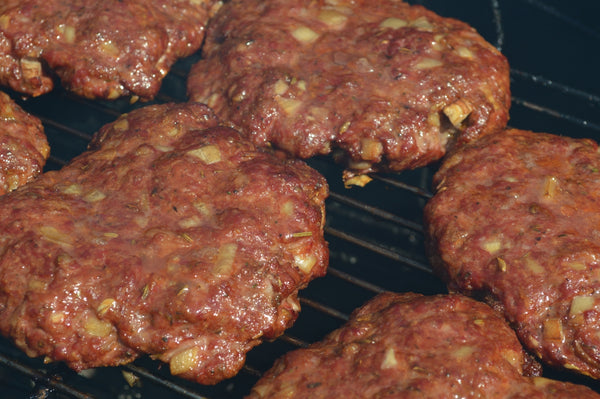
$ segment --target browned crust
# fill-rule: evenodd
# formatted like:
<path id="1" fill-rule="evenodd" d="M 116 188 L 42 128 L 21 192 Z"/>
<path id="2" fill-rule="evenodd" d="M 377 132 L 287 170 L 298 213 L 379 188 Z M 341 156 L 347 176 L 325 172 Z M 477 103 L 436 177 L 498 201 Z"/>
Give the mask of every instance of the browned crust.
<path id="1" fill-rule="evenodd" d="M 24 188 L 0 197 L 0 330 L 31 356 L 45 356 L 48 360 L 63 361 L 75 369 L 128 363 L 144 352 L 170 364 L 172 373 L 210 385 L 236 374 L 243 364 L 246 352 L 265 339 L 275 338 L 293 323 L 300 309 L 296 293 L 312 279 L 324 274 L 329 254 L 323 236 L 324 202 L 328 190 L 324 178 L 301 161 L 283 160 L 257 149 L 234 130 L 220 126 L 210 109 L 196 104 L 169 104 L 138 109 L 102 128 L 93 140 L 90 149 L 59 171 L 48 172 Z"/>
<path id="2" fill-rule="evenodd" d="M 56 75 L 65 87 L 82 96 L 90 98 L 114 99 L 123 96 L 135 96 L 145 99 L 153 98 L 159 90 L 162 79 L 177 59 L 192 54 L 200 48 L 204 35 L 204 28 L 209 18 L 221 2 L 214 0 L 184 1 L 151 0 L 100 0 L 7 0 L 0 7 L 0 83 L 24 94 L 35 96 L 52 91 Z"/>
<path id="3" fill-rule="evenodd" d="M 248 398 L 259 399 L 288 397 L 301 398 L 502 398 L 599 398 L 598 394 L 586 387 L 554 381 L 539 377 L 524 377 L 527 358 L 516 336 L 501 316 L 484 304 L 460 295 L 423 296 L 411 293 L 385 293 L 376 297 L 355 312 L 344 326 L 328 335 L 325 339 L 306 348 L 287 353 L 256 384 Z"/>
<path id="4" fill-rule="evenodd" d="M 305 0 L 235 0 L 224 5 L 211 22 L 203 50 L 203 58 L 192 69 L 188 82 L 190 100 L 208 103 L 221 118 L 244 130 L 258 145 L 273 145 L 302 158 L 339 151 L 336 156 L 347 165 L 346 180 L 363 173 L 380 170 L 397 171 L 423 166 L 441 158 L 452 143 L 462 143 L 504 127 L 507 121 L 510 98 L 508 62 L 500 53 L 465 23 L 453 19 L 443 18 L 421 7 L 391 0 L 330 2 Z"/>
<path id="5" fill-rule="evenodd" d="M 33 115 L 27 113 L 12 100 L 7 94 L 0 92 L 0 196 L 30 181 L 42 171 L 50 152 L 49 145 L 41 121 Z"/>
<path id="6" fill-rule="evenodd" d="M 502 311 L 514 327 L 525 346 L 547 363 L 600 378 L 600 337 L 597 333 L 600 319 L 600 300 L 596 298 L 600 285 L 600 247 L 598 202 L 600 198 L 600 157 L 597 143 L 591 140 L 517 130 L 509 130 L 499 134 L 488 136 L 454 153 L 445 160 L 435 177 L 437 192 L 424 210 L 428 233 L 428 244 L 433 265 L 448 283 L 450 289 L 483 298 Z"/>

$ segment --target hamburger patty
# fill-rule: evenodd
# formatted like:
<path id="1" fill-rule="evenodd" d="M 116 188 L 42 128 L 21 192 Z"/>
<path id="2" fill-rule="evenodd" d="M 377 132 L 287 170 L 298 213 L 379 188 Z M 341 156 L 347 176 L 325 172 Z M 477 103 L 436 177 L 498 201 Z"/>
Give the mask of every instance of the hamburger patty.
<path id="1" fill-rule="evenodd" d="M 500 315 L 484 304 L 460 295 L 441 295 L 428 297 L 410 293 L 385 293 L 379 295 L 354 312 L 347 324 L 328 335 L 325 339 L 306 348 L 288 353 L 278 360 L 254 387 L 248 398 L 257 399 L 290 397 L 297 398 L 554 398 L 600 398 L 598 394 L 586 387 L 542 378 L 525 376 L 531 365 L 514 333 Z"/>
<path id="2" fill-rule="evenodd" d="M 75 0 L 4 0 L 0 8 L 0 83 L 22 93 L 35 96 L 52 91 L 54 76 L 58 76 L 63 85 L 77 94 L 90 98 L 114 99 L 118 97 L 131 95 L 147 99 L 154 97 L 159 90 L 161 81 L 177 58 L 187 56 L 198 50 L 204 37 L 205 23 L 220 3 L 216 0 L 178 1 L 154 0 Z"/>
<path id="3" fill-rule="evenodd" d="M 322 176 L 299 160 L 283 160 L 255 147 L 231 128 L 222 127 L 209 109 L 199 104 L 165 105 L 141 108 L 102 128 L 93 138 L 90 149 L 59 171 L 47 172 L 25 187 L 0 197 L 0 330 L 31 356 L 45 356 L 48 360 L 63 361 L 76 370 L 92 367 L 128 363 L 144 352 L 170 364 L 171 373 L 209 385 L 236 374 L 244 362 L 246 352 L 265 339 L 277 337 L 296 320 L 299 309 L 297 291 L 314 278 L 325 273 L 328 251 L 323 235 L 324 203 L 328 188 Z"/>
<path id="4" fill-rule="evenodd" d="M 381 170 L 396 171 L 423 166 L 440 158 L 452 144 L 465 142 L 504 127 L 507 121 L 510 100 L 508 63 L 504 57 L 472 28 L 461 21 L 441 17 L 422 7 L 391 0 L 366 1 L 258 0 L 232 0 L 223 6 L 210 22 L 202 59 L 192 67 L 188 82 L 189 100 L 207 103 L 221 117 L 251 136 L 258 145 L 272 144 L 298 157 L 305 158 L 335 150 L 336 157 L 349 167 L 343 176 L 348 183 L 361 182 L 360 174 Z"/>
<path id="5" fill-rule="evenodd" d="M 0 195 L 7 193 L 26 183 L 36 176 L 41 173 L 50 152 L 49 145 L 40 120 L 21 109 L 7 94 L 0 92 Z"/>
<path id="6" fill-rule="evenodd" d="M 446 159 L 433 179 L 438 191 L 425 209 L 429 251 L 433 266 L 448 283 L 449 289 L 484 299 L 504 313 L 525 346 L 545 362 L 600 378 L 600 230 L 600 171 L 600 156 L 597 143 L 590 140 L 517 130 L 510 130 L 498 134 L 487 136 L 455 152 Z"/>

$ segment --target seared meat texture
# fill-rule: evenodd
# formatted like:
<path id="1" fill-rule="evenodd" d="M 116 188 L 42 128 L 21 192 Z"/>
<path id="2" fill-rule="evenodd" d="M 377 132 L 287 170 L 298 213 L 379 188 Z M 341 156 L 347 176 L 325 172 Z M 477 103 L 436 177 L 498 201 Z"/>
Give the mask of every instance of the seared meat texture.
<path id="1" fill-rule="evenodd" d="M 485 304 L 457 294 L 451 295 L 426 296 L 410 293 L 385 293 L 379 295 L 354 312 L 349 321 L 322 341 L 284 355 L 257 383 L 247 399 L 284 398 L 425 398 L 440 399 L 465 398 L 600 398 L 598 394 L 586 387 L 538 377 L 525 376 L 529 371 L 536 369 L 524 352 L 516 336 L 502 317 Z"/>
<path id="2" fill-rule="evenodd" d="M 192 54 L 201 47 L 206 22 L 221 3 L 217 0 L 102 0 L 4 0 L 0 6 L 0 83 L 24 94 L 36 96 L 53 90 L 56 75 L 65 87 L 82 96 L 92 98 L 113 99 L 123 96 L 135 96 L 147 99 L 154 97 L 159 90 L 162 79 L 177 59 Z"/>
<path id="3" fill-rule="evenodd" d="M 295 321 L 299 310 L 298 291 L 314 278 L 325 273 L 328 251 L 323 236 L 324 201 L 328 188 L 322 176 L 299 160 L 284 160 L 256 148 L 235 131 L 218 125 L 218 120 L 208 108 L 199 104 L 179 105 L 170 104 L 141 108 L 100 129 L 86 152 L 59 171 L 47 172 L 30 184 L 0 198 L 0 330 L 31 356 L 43 356 L 52 361 L 63 361 L 76 370 L 92 367 L 128 363 L 144 352 L 170 364 L 171 373 L 209 385 L 234 375 L 242 367 L 246 352 L 265 339 L 277 337 Z"/>
<path id="4" fill-rule="evenodd" d="M 49 145 L 41 121 L 34 116 L 27 113 L 16 104 L 7 94 L 0 92 L 0 195 L 7 193 L 26 183 L 36 176 L 41 173 L 50 152 Z"/>
<path id="5" fill-rule="evenodd" d="M 450 290 L 457 291 L 483 299 L 504 313 L 525 346 L 546 363 L 600 378 L 600 218 L 600 155 L 597 143 L 591 140 L 517 130 L 510 130 L 498 134 L 487 136 L 451 154 L 443 163 L 435 178 L 437 192 L 425 208 L 429 251 L 433 266 L 447 282 Z"/>
<path id="6" fill-rule="evenodd" d="M 391 0 L 328 1 L 324 0 L 232 0 L 222 7 L 209 24 L 202 58 L 192 69 L 187 83 L 190 100 L 207 103 L 221 117 L 251 136 L 252 140 L 259 145 L 271 144 L 301 158 L 333 152 L 347 167 L 344 178 L 348 184 L 360 184 L 366 180 L 363 174 L 379 170 L 398 171 L 422 166 L 443 157 L 448 147 L 503 128 L 507 121 L 510 99 L 508 63 L 504 57 L 472 28 L 461 21 L 441 17 L 422 7 Z"/>

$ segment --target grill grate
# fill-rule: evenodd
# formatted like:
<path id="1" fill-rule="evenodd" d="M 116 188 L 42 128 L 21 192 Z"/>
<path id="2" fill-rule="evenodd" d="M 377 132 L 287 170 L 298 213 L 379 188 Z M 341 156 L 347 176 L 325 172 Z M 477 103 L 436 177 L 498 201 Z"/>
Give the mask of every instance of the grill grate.
<path id="1" fill-rule="evenodd" d="M 422 217 L 422 208 L 431 195 L 429 188 L 435 166 L 396 174 L 379 175 L 365 188 L 345 189 L 341 181 L 341 168 L 323 157 L 309 160 L 310 164 L 326 176 L 331 186 L 331 195 L 327 202 L 326 237 L 332 250 L 328 275 L 315 281 L 301 293 L 302 312 L 295 325 L 281 338 L 261 345 L 249 353 L 246 365 L 238 376 L 211 387 L 204 387 L 171 376 L 163 365 L 145 357 L 120 368 L 104 368 L 77 374 L 62 365 L 44 365 L 40 359 L 30 359 L 6 340 L 0 338 L 0 384 L 5 398 L 60 399 L 83 398 L 241 398 L 264 371 L 269 368 L 275 358 L 288 351 L 315 341 L 343 323 L 353 309 L 383 290 L 412 291 L 428 294 L 444 292 L 444 286 L 432 273 L 424 254 Z M 421 0 L 412 2 L 421 4 L 441 14 L 466 21 L 504 52 L 510 61 L 513 98 L 510 125 L 521 128 L 598 139 L 600 132 L 600 80 L 595 79 L 600 62 L 592 57 L 592 51 L 598 47 L 600 32 L 597 27 L 598 5 L 584 0 L 572 0 L 566 4 L 558 0 L 463 0 L 452 2 L 441 0 Z M 24 108 L 42 119 L 53 151 L 46 169 L 58 169 L 85 149 L 93 133 L 122 113 L 145 104 L 130 104 L 124 100 L 113 102 L 89 101 L 58 90 L 48 95 L 19 102 Z M 186 72 L 197 58 L 192 57 L 179 62 L 165 80 L 157 102 L 184 101 Z M 600 391 L 598 383 L 579 379 Z M 554 378 L 567 378 L 555 373 Z"/>

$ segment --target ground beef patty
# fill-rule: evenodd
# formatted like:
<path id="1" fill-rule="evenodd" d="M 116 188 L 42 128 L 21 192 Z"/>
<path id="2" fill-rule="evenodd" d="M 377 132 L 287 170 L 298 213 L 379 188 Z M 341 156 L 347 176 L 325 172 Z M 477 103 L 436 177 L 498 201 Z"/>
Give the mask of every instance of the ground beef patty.
<path id="1" fill-rule="evenodd" d="M 202 59 L 192 69 L 188 83 L 190 100 L 208 103 L 222 117 L 248 133 L 256 144 L 270 143 L 302 158 L 337 150 L 337 156 L 347 162 L 346 181 L 356 183 L 362 180 L 353 176 L 377 170 L 397 171 L 422 166 L 440 158 L 453 142 L 465 142 L 503 127 L 507 121 L 510 98 L 507 60 L 470 27 L 456 20 L 441 17 L 421 7 L 390 0 L 329 1 L 325 0 L 232 0 L 221 8 L 209 26 Z"/>
<path id="2" fill-rule="evenodd" d="M 0 195 L 7 193 L 26 183 L 43 171 L 42 170 L 49 155 L 50 149 L 40 120 L 22 110 L 7 94 L 0 92 Z"/>
<path id="3" fill-rule="evenodd" d="M 101 129 L 86 152 L 59 171 L 46 172 L 29 185 L 0 197 L 0 330 L 31 356 L 46 356 L 49 360 L 64 361 L 73 369 L 128 363 L 144 352 L 170 364 L 171 373 L 207 384 L 232 376 L 242 367 L 246 352 L 266 338 L 278 337 L 295 319 L 299 310 L 297 292 L 312 279 L 325 273 L 328 250 L 323 238 L 324 199 L 328 188 L 322 176 L 299 160 L 283 160 L 256 148 L 233 130 L 218 126 L 216 117 L 203 105 L 169 105 L 144 107 Z"/>
<path id="4" fill-rule="evenodd" d="M 600 398 L 587 387 L 554 381 L 540 377 L 526 377 L 531 365 L 514 333 L 502 318 L 486 305 L 460 295 L 441 295 L 429 297 L 410 293 L 401 294 L 385 293 L 376 297 L 354 313 L 346 325 L 332 333 L 320 342 L 284 355 L 256 384 L 248 398 L 256 399 L 292 397 L 297 398 L 548 398 Z"/>
<path id="5" fill-rule="evenodd" d="M 4 0 L 0 6 L 0 83 L 22 93 L 35 96 L 52 90 L 54 74 L 58 76 L 63 85 L 80 95 L 91 98 L 114 98 L 131 95 L 149 99 L 159 91 L 161 81 L 177 58 L 189 55 L 196 51 L 202 43 L 205 25 L 214 10 L 220 3 L 216 0 L 180 0 L 176 1 L 158 0 Z"/>
<path id="6" fill-rule="evenodd" d="M 445 278 L 451 290 L 483 298 L 502 311 L 516 330 L 524 345 L 546 362 L 600 378 L 600 213 L 600 156 L 597 144 L 593 141 L 518 130 L 509 130 L 503 133 L 487 136 L 455 152 L 446 159 L 435 176 L 437 192 L 425 209 L 429 250 L 434 268 Z"/>

